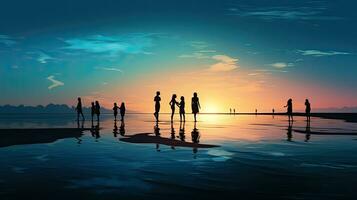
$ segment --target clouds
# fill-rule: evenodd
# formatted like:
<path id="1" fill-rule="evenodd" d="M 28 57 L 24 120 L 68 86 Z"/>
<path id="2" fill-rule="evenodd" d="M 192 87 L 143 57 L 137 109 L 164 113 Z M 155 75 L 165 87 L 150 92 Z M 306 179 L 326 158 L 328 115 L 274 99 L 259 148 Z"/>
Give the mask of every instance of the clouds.
<path id="1" fill-rule="evenodd" d="M 153 46 L 153 37 L 152 39 L 153 34 L 129 34 L 127 35 L 114 35 L 112 36 L 96 35 L 80 38 L 76 38 L 68 39 L 64 41 L 67 45 L 64 49 L 72 50 L 76 50 L 83 51 L 89 53 L 107 53 L 111 55 L 117 55 L 121 53 L 134 54 L 151 54 L 151 52 L 146 51 L 146 49 Z"/>
<path id="2" fill-rule="evenodd" d="M 346 52 L 332 51 L 328 51 L 312 50 L 298 50 L 296 51 L 302 55 L 307 56 L 321 57 L 326 56 L 345 55 L 349 55 L 352 53 Z"/>
<path id="3" fill-rule="evenodd" d="M 293 63 L 279 62 L 275 62 L 277 63 L 268 64 L 271 66 L 275 68 L 282 69 L 287 67 L 291 67 L 295 65 Z"/>
<path id="4" fill-rule="evenodd" d="M 216 55 L 211 58 L 217 61 L 219 61 L 218 62 L 210 66 L 209 70 L 211 71 L 218 72 L 224 72 L 231 71 L 238 68 L 238 64 L 237 63 L 238 59 L 230 57 L 226 55 Z"/>
<path id="5" fill-rule="evenodd" d="M 115 67 L 97 67 L 94 69 L 109 71 L 119 72 L 121 73 L 124 72 L 120 69 Z"/>
<path id="6" fill-rule="evenodd" d="M 64 84 L 64 83 L 58 80 L 56 80 L 54 75 L 50 75 L 52 76 L 47 77 L 47 80 L 51 81 L 52 83 L 49 87 L 48 85 L 48 89 L 51 90 L 57 87 L 65 85 Z"/>
<path id="7" fill-rule="evenodd" d="M 0 44 L 2 44 L 6 46 L 11 46 L 17 43 L 15 39 L 16 38 L 11 37 L 7 35 L 0 35 Z"/>

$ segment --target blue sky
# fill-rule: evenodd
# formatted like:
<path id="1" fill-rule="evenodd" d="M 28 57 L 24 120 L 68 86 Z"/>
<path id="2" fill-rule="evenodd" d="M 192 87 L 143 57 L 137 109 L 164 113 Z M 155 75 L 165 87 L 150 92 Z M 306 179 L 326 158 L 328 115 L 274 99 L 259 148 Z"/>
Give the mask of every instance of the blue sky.
<path id="1" fill-rule="evenodd" d="M 258 87 L 263 91 L 273 93 L 277 99 L 269 99 L 271 104 L 282 100 L 285 96 L 276 95 L 283 87 L 286 96 L 293 96 L 300 100 L 308 96 L 316 99 L 315 104 L 321 107 L 357 106 L 355 87 L 357 81 L 355 64 L 357 60 L 357 15 L 354 9 L 357 4 L 355 1 L 317 1 L 313 0 L 291 1 L 226 0 L 216 1 L 134 1 L 48 1 L 3 1 L 0 10 L 0 72 L 2 97 L 0 104 L 46 104 L 51 102 L 72 104 L 77 95 L 89 98 L 116 99 L 129 101 L 133 107 L 139 105 L 129 91 L 143 91 L 142 84 L 160 86 L 157 76 L 163 75 L 162 80 L 176 80 L 176 75 L 184 72 L 188 74 L 209 71 L 213 73 L 206 79 L 225 78 L 229 75 L 238 80 L 232 83 L 230 93 L 237 91 L 236 103 L 252 109 L 239 94 L 250 95 L 244 88 Z M 191 88 L 192 83 L 184 78 L 170 86 Z M 259 98 L 259 92 L 254 90 L 251 98 Z M 139 99 L 149 99 L 151 104 L 151 96 L 144 95 Z M 153 93 L 156 89 L 152 86 L 147 93 Z M 218 82 L 219 87 L 227 87 Z"/>

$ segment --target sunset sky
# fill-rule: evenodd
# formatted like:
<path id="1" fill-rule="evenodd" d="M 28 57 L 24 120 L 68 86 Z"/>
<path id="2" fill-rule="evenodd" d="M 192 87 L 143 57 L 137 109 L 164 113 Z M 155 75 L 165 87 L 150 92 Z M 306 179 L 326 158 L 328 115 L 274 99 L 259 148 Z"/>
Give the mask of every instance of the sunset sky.
<path id="1" fill-rule="evenodd" d="M 233 107 L 239 112 L 251 112 L 256 108 L 260 111 L 269 111 L 273 108 L 282 112 L 288 98 L 292 98 L 296 110 L 303 110 L 305 98 L 309 98 L 313 108 L 346 107 L 357 107 L 357 22 L 356 1 L 274 0 L 219 0 L 215 1 L 171 0 L 105 0 L 99 1 L 79 0 L 75 1 L 63 0 L 46 1 L 42 0 L 26 1 L 13 0 L 1 2 L 0 13 L 0 87 L 1 93 L 0 104 L 17 104 L 33 105 L 55 103 L 75 105 L 77 96 L 83 97 L 85 106 L 89 106 L 91 101 L 98 100 L 106 107 L 112 107 L 113 102 L 126 101 L 128 110 L 142 112 L 152 112 L 154 108 L 153 99 L 157 90 L 162 91 L 162 111 L 169 111 L 168 101 L 173 93 L 186 98 L 186 109 L 190 111 L 189 103 L 193 92 L 198 92 L 202 106 L 202 112 L 225 112 Z"/>

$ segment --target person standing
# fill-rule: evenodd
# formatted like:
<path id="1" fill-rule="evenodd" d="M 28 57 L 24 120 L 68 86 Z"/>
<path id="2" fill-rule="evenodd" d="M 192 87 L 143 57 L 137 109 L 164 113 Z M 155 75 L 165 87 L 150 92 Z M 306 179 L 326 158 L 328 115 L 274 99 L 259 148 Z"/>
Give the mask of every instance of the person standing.
<path id="1" fill-rule="evenodd" d="M 311 105 L 308 99 L 306 99 L 305 102 L 305 108 L 306 106 L 305 110 L 307 121 L 311 121 L 310 120 L 311 113 L 310 115 L 311 111 Z"/>
<path id="2" fill-rule="evenodd" d="M 97 116 L 97 120 L 99 123 L 100 110 L 100 106 L 98 101 L 95 101 L 95 111 L 97 112 L 95 112 Z"/>
<path id="3" fill-rule="evenodd" d="M 154 115 L 156 119 L 157 123 L 159 121 L 159 117 L 160 105 L 161 98 L 160 95 L 160 91 L 157 91 L 156 94 L 155 98 L 154 96 L 155 106 L 155 110 Z"/>
<path id="4" fill-rule="evenodd" d="M 184 96 L 181 96 L 180 100 L 181 100 L 179 104 L 179 110 L 180 118 L 180 122 L 182 122 L 182 118 L 185 123 L 185 103 Z"/>
<path id="5" fill-rule="evenodd" d="M 173 94 L 172 97 L 171 102 L 170 100 L 169 104 L 171 108 L 171 112 L 172 110 L 171 115 L 171 121 L 172 123 L 173 119 L 175 111 L 175 106 L 178 106 L 178 102 L 176 100 L 177 95 L 175 94 Z"/>
<path id="6" fill-rule="evenodd" d="M 196 92 L 193 95 L 191 102 L 192 113 L 194 114 L 194 119 L 195 123 L 197 121 L 196 116 L 198 112 L 199 114 L 199 109 L 201 108 L 200 105 L 198 96 Z"/>
<path id="7" fill-rule="evenodd" d="M 117 120 L 117 116 L 119 107 L 118 108 L 117 103 L 114 103 L 114 105 L 113 109 L 114 113 L 115 121 Z"/>
<path id="8" fill-rule="evenodd" d="M 124 120 L 125 113 L 126 111 L 125 104 L 126 103 L 122 102 L 120 108 L 121 121 L 123 122 Z"/>
<path id="9" fill-rule="evenodd" d="M 287 101 L 287 105 L 283 107 L 287 107 L 287 112 L 289 123 L 291 119 L 292 123 L 293 121 L 293 110 L 292 105 L 293 107 L 292 103 L 292 99 L 291 98 Z"/>
<path id="10" fill-rule="evenodd" d="M 85 120 L 83 113 L 82 104 L 81 99 L 82 98 L 78 97 L 78 102 L 76 107 L 77 115 L 77 121 L 79 121 L 79 116 L 81 115 L 82 116 L 82 120 Z"/>
<path id="11" fill-rule="evenodd" d="M 94 115 L 96 114 L 96 110 L 94 102 L 91 102 L 91 111 L 92 123 L 93 121 Z"/>

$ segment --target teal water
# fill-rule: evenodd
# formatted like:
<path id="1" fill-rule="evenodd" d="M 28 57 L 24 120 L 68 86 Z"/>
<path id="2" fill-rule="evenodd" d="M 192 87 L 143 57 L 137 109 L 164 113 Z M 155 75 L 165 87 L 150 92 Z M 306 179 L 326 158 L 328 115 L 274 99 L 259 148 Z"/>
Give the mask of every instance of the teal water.
<path id="1" fill-rule="evenodd" d="M 297 117 L 291 127 L 284 116 L 276 116 L 200 115 L 196 126 L 191 120 L 192 116 L 186 116 L 190 120 L 183 124 L 176 120 L 172 125 L 168 120 L 170 115 L 162 115 L 162 120 L 157 127 L 152 115 L 127 114 L 124 127 L 119 120 L 116 127 L 111 115 L 102 116 L 99 133 L 94 131 L 84 131 L 81 137 L 61 139 L 49 142 L 22 145 L 12 141 L 7 143 L 8 134 L 1 134 L 3 146 L 0 147 L 0 199 L 21 199 L 25 198 L 48 199 L 182 199 L 200 198 L 213 199 L 219 198 L 266 199 L 356 199 L 357 171 L 357 124 L 336 120 L 313 118 L 309 127 L 304 117 Z M 73 115 L 30 115 L 22 116 L 13 115 L 9 116 L 0 116 L 0 128 L 78 128 Z M 144 139 L 150 139 L 145 143 L 131 138 L 147 132 Z M 209 148 L 196 148 L 193 142 L 210 145 Z M 185 141 L 188 146 L 180 146 L 170 140 Z M 92 128 L 91 121 L 85 121 L 83 127 Z"/>

